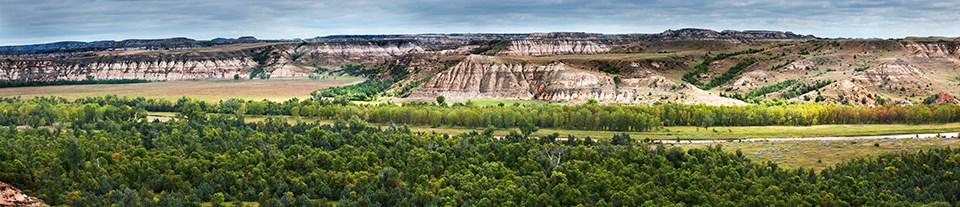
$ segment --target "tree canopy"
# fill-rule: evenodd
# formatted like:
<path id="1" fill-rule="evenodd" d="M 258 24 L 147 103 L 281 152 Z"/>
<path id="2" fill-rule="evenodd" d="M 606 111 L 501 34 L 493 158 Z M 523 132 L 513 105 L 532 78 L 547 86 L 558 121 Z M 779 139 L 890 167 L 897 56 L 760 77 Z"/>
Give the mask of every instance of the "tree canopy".
<path id="1" fill-rule="evenodd" d="M 263 206 L 575 206 L 675 206 L 698 205 L 738 206 L 886 206 L 950 205 L 959 202 L 960 188 L 960 149 L 945 149 L 884 155 L 879 157 L 856 159 L 818 172 L 806 169 L 784 169 L 773 163 L 756 163 L 744 157 L 742 153 L 727 153 L 718 147 L 691 150 L 635 142 L 627 134 L 588 142 L 514 138 L 494 139 L 490 133 L 473 132 L 456 135 L 415 133 L 404 127 L 372 127 L 358 116 L 338 120 L 332 124 L 293 123 L 271 118 L 255 123 L 246 123 L 234 114 L 215 114 L 165 122 L 146 121 L 143 108 L 47 100 L 0 103 L 0 174 L 0 181 L 9 182 L 53 205 L 88 206 L 196 206 L 203 202 L 256 202 Z M 208 105 L 184 101 L 206 110 Z"/>

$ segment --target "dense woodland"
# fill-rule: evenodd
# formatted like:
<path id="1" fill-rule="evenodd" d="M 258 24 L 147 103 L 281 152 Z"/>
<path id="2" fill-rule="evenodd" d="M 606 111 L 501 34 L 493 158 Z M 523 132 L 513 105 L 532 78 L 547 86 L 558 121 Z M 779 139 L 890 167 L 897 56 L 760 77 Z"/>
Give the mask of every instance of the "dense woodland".
<path id="1" fill-rule="evenodd" d="M 550 137 L 528 138 L 515 132 L 502 139 L 492 139 L 491 130 L 454 135 L 413 133 L 404 127 L 374 128 L 356 116 L 328 125 L 309 123 L 292 124 L 276 119 L 246 124 L 238 114 L 205 114 L 205 110 L 216 110 L 227 102 L 215 107 L 192 101 L 171 104 L 185 119 L 166 122 L 149 122 L 144 117 L 146 111 L 144 105 L 94 104 L 94 98 L 71 104 L 52 99 L 25 101 L 13 99 L 0 104 L 0 176 L 0 180 L 15 185 L 53 205 L 90 206 L 196 206 L 203 202 L 232 205 L 239 201 L 256 202 L 263 206 L 659 206 L 709 205 L 716 206 L 950 206 L 960 201 L 960 149 L 947 149 L 893 154 L 854 160 L 817 172 L 806 169 L 783 169 L 772 163 L 754 163 L 739 153 L 727 153 L 716 147 L 689 150 L 629 141 L 629 135 L 619 135 L 613 139 L 554 141 Z M 580 106 L 587 111 L 656 109 L 656 107 Z M 419 106 L 435 110 L 471 110 L 468 106 Z M 515 106 L 562 111 L 564 106 Z M 681 106 L 665 105 L 662 110 L 683 110 Z M 404 108 L 393 107 L 370 107 L 375 110 Z M 249 110 L 252 101 L 238 105 Z"/>

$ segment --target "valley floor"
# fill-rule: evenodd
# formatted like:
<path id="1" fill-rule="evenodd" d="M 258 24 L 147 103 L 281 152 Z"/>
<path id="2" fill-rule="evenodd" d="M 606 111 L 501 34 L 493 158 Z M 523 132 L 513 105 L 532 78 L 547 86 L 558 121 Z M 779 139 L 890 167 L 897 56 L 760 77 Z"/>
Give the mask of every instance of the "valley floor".
<path id="1" fill-rule="evenodd" d="M 12 97 L 19 96 L 25 99 L 42 96 L 57 96 L 72 99 L 95 96 L 113 95 L 131 97 L 156 98 L 175 100 L 185 96 L 195 99 L 210 102 L 215 102 L 232 98 L 239 98 L 247 100 L 259 100 L 284 101 L 293 98 L 305 99 L 310 97 L 310 93 L 317 89 L 356 84 L 363 81 L 363 78 L 344 76 L 325 76 L 325 79 L 313 80 L 302 78 L 276 78 L 264 80 L 211 80 L 158 82 L 127 84 L 102 84 L 80 85 L 48 86 L 5 88 L 0 88 L 0 97 Z"/>

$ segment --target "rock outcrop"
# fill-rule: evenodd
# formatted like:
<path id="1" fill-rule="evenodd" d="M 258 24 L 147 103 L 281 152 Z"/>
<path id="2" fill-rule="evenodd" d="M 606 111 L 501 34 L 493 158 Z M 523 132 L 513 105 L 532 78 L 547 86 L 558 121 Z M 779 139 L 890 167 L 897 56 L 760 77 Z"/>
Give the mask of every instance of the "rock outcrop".
<path id="1" fill-rule="evenodd" d="M 507 50 L 500 53 L 499 55 L 522 56 L 536 56 L 553 55 L 576 54 L 595 54 L 608 52 L 610 49 L 610 45 L 597 40 L 572 40 L 550 39 L 527 39 L 523 40 L 516 40 L 512 41 L 510 46 Z"/>
<path id="2" fill-rule="evenodd" d="M 443 96 L 481 99 L 485 98 L 496 99 L 503 99 L 526 100 L 533 99 L 537 92 L 547 85 L 548 81 L 564 71 L 563 64 L 556 64 L 540 66 L 517 64 L 509 64 L 501 62 L 493 57 L 476 55 L 472 55 L 448 70 L 438 74 L 412 92 L 412 96 L 424 96 L 429 97 L 441 95 Z"/>
<path id="3" fill-rule="evenodd" d="M 424 52 L 424 49 L 414 42 L 412 41 L 399 40 L 395 41 L 358 41 L 336 42 L 323 42 L 308 44 L 306 50 L 312 54 L 323 55 L 352 56 L 360 57 L 383 56 L 391 56 L 400 55 L 413 52 Z"/>
<path id="4" fill-rule="evenodd" d="M 859 82 L 877 86 L 890 83 L 903 84 L 914 84 L 918 85 L 922 83 L 924 84 L 929 82 L 929 79 L 922 73 L 920 69 L 911 65 L 905 61 L 899 59 L 894 61 L 888 62 L 875 67 L 872 67 L 856 74 L 851 78 Z"/>
<path id="5" fill-rule="evenodd" d="M 955 58 L 960 59 L 960 51 L 958 51 L 958 43 L 954 42 L 944 41 L 939 42 L 909 42 L 904 44 L 904 47 L 908 49 L 914 57 L 925 58 Z"/>
<path id="6" fill-rule="evenodd" d="M 942 93 L 937 94 L 935 98 L 929 103 L 932 104 L 938 104 L 936 105 L 945 104 L 956 104 L 960 103 L 960 100 L 949 94 L 944 92 L 940 92 Z"/>
<path id="7" fill-rule="evenodd" d="M 49 206 L 42 201 L 42 200 L 32 197 L 26 195 L 18 189 L 6 183 L 0 182 L 0 206 L 19 207 L 34 207 Z"/>
<path id="8" fill-rule="evenodd" d="M 116 54 L 112 53 L 83 55 L 71 57 L 52 57 L 42 56 L 10 59 L 0 62 L 0 80 L 13 81 L 42 81 L 98 79 L 139 79 L 163 81 L 178 80 L 225 79 L 248 78 L 251 68 L 263 66 L 272 77 L 290 77 L 307 76 L 311 71 L 311 66 L 337 67 L 347 64 L 376 64 L 396 56 L 412 53 L 419 53 L 425 50 L 410 40 L 398 41 L 359 41 L 276 44 L 205 52 L 181 51 L 176 50 L 163 53 L 148 51 L 136 51 L 131 54 Z M 256 54 L 267 49 L 271 50 L 266 64 L 257 62 Z"/>
<path id="9" fill-rule="evenodd" d="M 248 58 L 240 56 L 213 58 L 201 58 L 178 56 L 159 56 L 131 57 L 88 58 L 68 60 L 51 60 L 47 59 L 33 60 L 11 61 L 5 64 L 0 63 L 0 75 L 4 81 L 43 81 L 66 80 L 83 80 L 88 78 L 101 79 L 134 79 L 157 80 L 187 80 L 210 79 L 232 79 L 235 75 L 248 76 L 247 70 L 257 64 Z M 283 73 L 290 73 L 285 75 L 294 75 L 294 73 L 286 71 L 278 71 L 278 76 Z"/>
<path id="10" fill-rule="evenodd" d="M 565 102 L 585 102 L 589 99 L 595 99 L 601 102 L 614 103 L 650 104 L 663 101 L 670 101 L 688 103 L 703 103 L 713 105 L 741 105 L 743 102 L 717 96 L 684 84 L 678 84 L 666 78 L 647 71 L 646 73 L 636 72 L 629 77 L 617 78 L 600 72 L 575 69 L 562 62 L 541 65 L 529 63 L 506 62 L 490 56 L 471 55 L 448 70 L 441 72 L 413 91 L 410 97 L 426 98 L 444 96 L 451 100 L 485 99 L 539 100 Z"/>
<path id="11" fill-rule="evenodd" d="M 403 55 L 409 54 L 422 53 L 427 51 L 415 41 L 407 40 L 383 40 L 379 41 L 353 41 L 331 42 L 319 42 L 304 44 L 293 47 L 292 51 L 287 53 L 299 52 L 304 55 L 299 61 L 305 64 L 328 67 L 336 67 L 348 64 L 356 64 L 375 65 Z"/>

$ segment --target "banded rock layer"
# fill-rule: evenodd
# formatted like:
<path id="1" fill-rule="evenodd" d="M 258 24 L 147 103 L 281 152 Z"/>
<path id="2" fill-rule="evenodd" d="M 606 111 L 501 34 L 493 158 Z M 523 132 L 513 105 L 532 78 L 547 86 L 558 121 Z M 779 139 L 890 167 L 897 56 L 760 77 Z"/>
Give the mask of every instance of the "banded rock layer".
<path id="1" fill-rule="evenodd" d="M 471 55 L 449 69 L 437 74 L 412 92 L 411 96 L 417 98 L 426 98 L 444 96 L 452 100 L 486 99 L 537 100 L 572 102 L 584 102 L 591 98 L 608 103 L 627 103 L 650 104 L 655 102 L 669 100 L 690 103 L 702 103 L 720 105 L 742 105 L 740 101 L 720 97 L 683 84 L 678 84 L 658 75 L 648 72 L 622 79 L 618 82 L 613 76 L 595 71 L 587 71 L 573 68 L 562 62 L 541 65 L 526 63 L 509 63 L 490 56 Z"/>
<path id="2" fill-rule="evenodd" d="M 536 56 L 553 55 L 576 54 L 594 54 L 605 53 L 610 51 L 611 46 L 600 41 L 594 40 L 559 40 L 553 39 L 549 40 L 539 39 L 526 39 L 524 40 L 516 40 L 512 41 L 510 47 L 505 51 L 500 53 L 499 55 L 519 56 Z"/>

